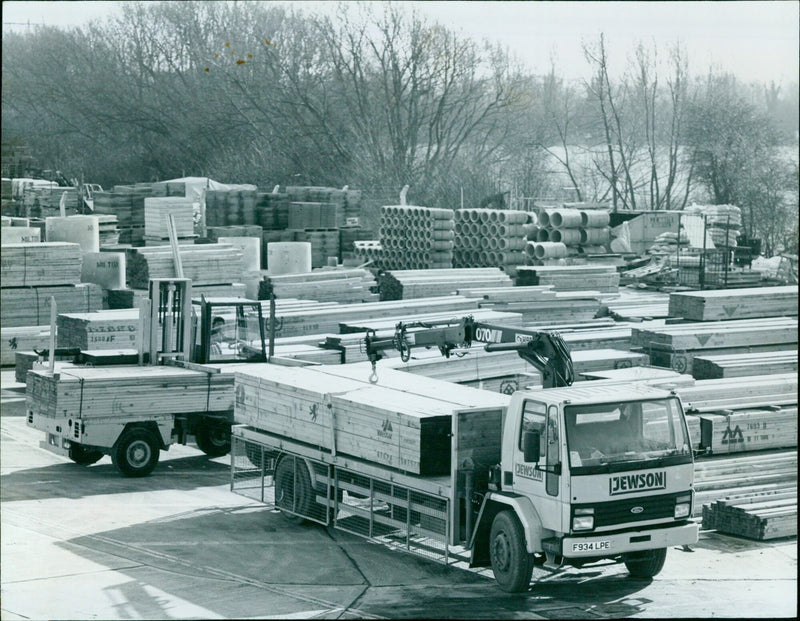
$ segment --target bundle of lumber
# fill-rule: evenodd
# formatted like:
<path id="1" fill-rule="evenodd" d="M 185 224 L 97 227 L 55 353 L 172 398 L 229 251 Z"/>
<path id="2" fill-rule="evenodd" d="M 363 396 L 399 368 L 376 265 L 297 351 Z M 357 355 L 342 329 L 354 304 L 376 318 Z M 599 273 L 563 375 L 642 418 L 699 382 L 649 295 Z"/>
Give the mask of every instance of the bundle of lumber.
<path id="1" fill-rule="evenodd" d="M 797 536 L 797 486 L 787 485 L 771 493 L 755 492 L 732 495 L 703 506 L 702 519 L 702 528 L 762 541 L 779 538 Z"/>
<path id="2" fill-rule="evenodd" d="M 678 392 L 686 410 L 703 413 L 729 409 L 733 410 L 750 408 L 773 407 L 785 405 L 797 405 L 798 380 L 796 372 L 787 374 L 764 375 L 727 379 L 700 380 L 689 386 L 679 387 Z"/>
<path id="3" fill-rule="evenodd" d="M 144 199 L 144 216 L 145 236 L 154 239 L 168 239 L 168 217 L 172 215 L 174 223 L 176 236 L 185 238 L 194 235 L 193 206 L 193 199 L 182 197 L 149 197 Z"/>
<path id="4" fill-rule="evenodd" d="M 385 269 L 418 269 L 451 268 L 453 256 L 454 218 L 454 210 L 400 205 L 382 207 L 379 233 L 383 251 L 383 261 Z"/>
<path id="5" fill-rule="evenodd" d="M 459 294 L 471 297 L 483 297 L 484 301 L 480 303 L 481 308 L 491 308 L 498 310 L 521 313 L 526 321 L 569 322 L 580 322 L 591 321 L 600 311 L 600 302 L 595 292 L 556 292 L 551 284 L 541 286 L 524 286 L 477 289 L 467 288 L 458 290 Z"/>
<path id="6" fill-rule="evenodd" d="M 57 344 L 58 348 L 103 349 L 136 348 L 139 319 L 139 313 L 138 309 L 108 310 L 102 310 L 89 313 L 60 313 L 57 318 Z"/>
<path id="7" fill-rule="evenodd" d="M 184 276 L 191 279 L 193 284 L 229 284 L 239 280 L 243 271 L 243 253 L 239 248 L 229 244 L 211 244 L 180 246 L 179 250 Z M 151 278 L 175 278 L 176 274 L 171 246 L 156 246 L 128 250 L 126 260 L 126 276 L 128 284 L 131 288 L 146 289 Z"/>
<path id="8" fill-rule="evenodd" d="M 798 316 L 798 286 L 790 286 L 762 287 L 726 290 L 703 291 L 671 293 L 669 303 L 669 313 L 671 317 L 679 317 L 694 321 L 705 321 L 784 316 Z"/>
<path id="9" fill-rule="evenodd" d="M 56 285 L 75 284 L 80 283 L 81 266 L 81 249 L 79 244 L 64 242 L 33 242 L 25 243 L 4 244 L 0 261 L 0 280 L 3 288 L 14 287 L 35 287 Z"/>
<path id="10" fill-rule="evenodd" d="M 692 374 L 696 379 L 710 379 L 731 377 L 750 376 L 757 374 L 779 374 L 797 371 L 797 349 L 762 352 L 751 352 L 740 354 L 714 355 L 695 356 Z"/>
<path id="11" fill-rule="evenodd" d="M 498 267 L 511 276 L 516 275 L 516 267 L 524 262 L 525 226 L 533 218 L 533 214 L 521 211 L 486 209 L 461 209 L 455 211 L 453 259 L 453 266 L 457 268 L 474 267 Z"/>
<path id="12" fill-rule="evenodd" d="M 26 217 L 38 217 L 42 218 L 60 215 L 60 207 L 62 196 L 66 193 L 65 202 L 66 215 L 72 215 L 80 213 L 80 203 L 77 188 L 73 187 L 58 187 L 30 186 L 23 189 L 22 202 Z"/>
<path id="13" fill-rule="evenodd" d="M 118 226 L 118 217 L 115 215 L 97 215 L 98 220 L 99 246 L 104 247 L 113 246 L 119 243 L 120 233 Z"/>
<path id="14" fill-rule="evenodd" d="M 266 276 L 259 284 L 259 299 L 268 299 L 273 293 L 276 298 L 321 299 L 345 303 L 366 302 L 376 301 L 379 296 L 370 290 L 377 285 L 372 273 L 364 269 L 324 268 L 307 273 Z"/>
<path id="15" fill-rule="evenodd" d="M 712 454 L 726 454 L 777 448 L 797 447 L 797 404 L 782 406 L 773 406 L 761 409 L 758 408 L 720 411 L 720 413 L 700 414 L 701 446 Z"/>
<path id="16" fill-rule="evenodd" d="M 152 188 L 119 187 L 117 190 L 108 192 L 96 192 L 93 196 L 94 215 L 115 215 L 118 219 L 118 228 L 127 230 L 133 228 L 143 231 L 145 222 L 144 217 L 144 198 L 153 195 Z"/>
<path id="17" fill-rule="evenodd" d="M 107 304 L 109 309 L 139 309 L 140 300 L 148 298 L 149 293 L 147 289 L 111 289 L 107 291 Z M 244 298 L 246 286 L 241 283 L 236 283 L 217 285 L 195 285 L 193 282 L 192 289 L 192 294 L 193 298 L 198 298 L 203 294 L 206 298 L 213 297 Z"/>
<path id="18" fill-rule="evenodd" d="M 81 283 L 76 285 L 2 288 L 0 292 L 0 304 L 2 311 L 0 322 L 3 327 L 50 325 L 50 299 L 54 296 L 57 306 L 58 312 L 91 312 L 102 308 L 103 297 L 102 288 L 94 283 Z"/>
<path id="19" fill-rule="evenodd" d="M 576 265 L 524 266 L 518 267 L 516 284 L 521 286 L 528 285 L 552 285 L 557 291 L 574 290 L 590 290 L 604 292 L 617 292 L 619 287 L 619 275 L 614 265 L 594 264 Z"/>
<path id="20" fill-rule="evenodd" d="M 117 412 L 146 413 L 150 415 L 230 410 L 233 400 L 233 375 L 226 373 L 208 373 L 167 366 L 112 366 L 105 367 L 71 367 L 51 376 L 46 371 L 32 370 L 28 372 L 26 394 L 28 407 L 45 416 L 54 417 L 102 417 Z"/>
<path id="21" fill-rule="evenodd" d="M 450 472 L 451 420 L 453 412 L 470 406 L 500 410 L 508 404 L 507 396 L 420 377 L 410 386 L 407 374 L 387 369 L 381 373 L 377 384 L 371 384 L 362 369 L 351 369 L 348 365 L 289 368 L 272 365 L 259 365 L 255 368 L 236 371 L 234 420 L 267 432 L 281 434 L 319 447 L 324 450 L 349 455 L 418 475 L 442 475 Z"/>
<path id="22" fill-rule="evenodd" d="M 492 288 L 503 287 L 512 287 L 513 282 L 509 276 L 498 268 L 464 268 L 409 270 L 395 270 L 384 272 L 379 278 L 379 287 L 382 300 L 404 300 L 454 294 L 461 289 L 478 289 L 484 287 Z"/>
<path id="23" fill-rule="evenodd" d="M 608 309 L 608 314 L 618 320 L 625 321 L 634 321 L 648 319 L 668 317 L 669 294 L 655 291 L 643 291 L 621 287 L 618 294 L 610 294 L 602 295 L 600 299 L 603 306 Z"/>
<path id="24" fill-rule="evenodd" d="M 15 365 L 15 354 L 19 351 L 24 351 L 36 349 L 45 349 L 49 347 L 50 331 L 49 325 L 43 325 L 39 326 L 17 327 L 3 327 L 0 331 L 0 365 L 5 366 L 11 366 Z"/>
<path id="25" fill-rule="evenodd" d="M 660 326 L 654 329 L 646 327 L 632 329 L 632 346 L 641 348 L 650 355 L 652 364 L 684 373 L 693 373 L 695 361 L 698 357 L 741 354 L 745 356 L 760 352 L 784 350 L 798 343 L 798 330 L 797 321 L 789 318 L 762 318 L 712 322 L 686 323 Z M 712 375 L 706 377 L 722 377 Z"/>

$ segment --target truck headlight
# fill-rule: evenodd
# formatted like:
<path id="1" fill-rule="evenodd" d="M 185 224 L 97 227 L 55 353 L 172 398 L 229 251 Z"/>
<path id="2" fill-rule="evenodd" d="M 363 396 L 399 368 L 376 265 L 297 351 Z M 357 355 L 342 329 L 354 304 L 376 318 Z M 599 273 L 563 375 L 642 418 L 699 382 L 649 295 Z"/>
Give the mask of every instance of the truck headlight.
<path id="1" fill-rule="evenodd" d="M 681 497 L 676 498 L 676 504 L 674 510 L 674 518 L 676 519 L 685 518 L 689 516 L 691 511 L 691 495 L 679 496 Z"/>
<path id="2" fill-rule="evenodd" d="M 572 524 L 573 531 L 592 530 L 594 527 L 594 509 L 590 508 L 575 508 Z"/>

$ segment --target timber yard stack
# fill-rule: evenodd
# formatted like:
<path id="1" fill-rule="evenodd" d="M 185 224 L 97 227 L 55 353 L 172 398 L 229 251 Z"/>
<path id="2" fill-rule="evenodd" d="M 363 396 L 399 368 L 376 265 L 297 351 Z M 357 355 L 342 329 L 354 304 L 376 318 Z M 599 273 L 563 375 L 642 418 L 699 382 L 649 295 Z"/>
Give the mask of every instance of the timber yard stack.
<path id="1" fill-rule="evenodd" d="M 347 269 L 323 268 L 318 270 L 297 274 L 267 275 L 259 284 L 258 299 L 269 299 L 272 294 L 278 299 L 285 298 L 310 299 L 347 303 L 378 301 L 379 295 L 371 291 L 377 287 L 374 275 L 367 270 L 359 268 Z"/>
<path id="2" fill-rule="evenodd" d="M 758 373 L 766 374 L 796 372 L 798 356 L 795 344 L 795 349 L 764 352 L 751 352 L 740 354 L 712 355 L 698 356 L 694 359 L 693 375 L 699 379 L 706 379 L 748 376 Z"/>
<path id="3" fill-rule="evenodd" d="M 65 210 L 67 215 L 73 215 L 81 213 L 79 198 L 76 187 L 44 187 L 32 186 L 23 189 L 22 201 L 25 217 L 45 218 L 60 215 L 60 207 L 62 196 L 66 193 Z"/>
<path id="4" fill-rule="evenodd" d="M 577 264 L 573 265 L 521 266 L 517 269 L 517 285 L 552 285 L 555 289 L 561 291 L 590 290 L 606 293 L 619 291 L 619 274 L 614 265 L 594 264 Z"/>
<path id="5" fill-rule="evenodd" d="M 263 198 L 263 194 L 253 190 L 207 190 L 205 194 L 205 223 L 207 227 L 246 226 L 260 225 L 259 219 L 259 205 L 269 200 Z"/>
<path id="6" fill-rule="evenodd" d="M 481 209 L 461 209 L 455 211 L 455 232 L 453 254 L 453 266 L 457 268 L 484 267 L 498 267 L 511 276 L 515 276 L 517 267 L 524 262 L 523 250 L 525 245 L 525 226 L 534 215 L 522 211 Z"/>
<path id="7" fill-rule="evenodd" d="M 57 347 L 62 348 L 78 348 L 82 350 L 136 348 L 139 319 L 139 309 L 125 309 L 123 310 L 103 310 L 90 313 L 59 313 L 57 320 Z"/>
<path id="8" fill-rule="evenodd" d="M 118 226 L 118 217 L 115 215 L 97 215 L 98 221 L 99 243 L 100 248 L 114 246 L 120 243 L 120 232 Z"/>
<path id="9" fill-rule="evenodd" d="M 798 316 L 798 286 L 778 286 L 776 287 L 759 287 L 742 289 L 684 292 L 670 294 L 669 313 L 671 317 L 679 317 L 691 321 L 708 321 L 785 316 Z"/>
<path id="10" fill-rule="evenodd" d="M 193 204 L 191 199 L 183 197 L 149 197 L 144 199 L 144 238 L 147 245 L 163 245 L 169 243 L 168 218 L 171 214 L 175 227 L 175 233 L 178 239 L 185 242 L 194 238 Z"/>
<path id="11" fill-rule="evenodd" d="M 380 296 L 382 300 L 395 300 L 410 299 L 452 294 L 463 288 L 477 289 L 483 287 L 495 288 L 500 287 L 512 288 L 513 282 L 509 276 L 498 268 L 452 268 L 448 269 L 394 270 L 384 272 L 379 279 Z"/>
<path id="12" fill-rule="evenodd" d="M 381 268 L 398 270 L 452 268 L 454 229 L 454 210 L 402 205 L 399 206 L 384 206 L 381 211 L 380 240 L 383 251 L 381 261 Z"/>
<path id="13" fill-rule="evenodd" d="M 12 327 L 50 325 L 50 298 L 54 297 L 59 310 L 67 312 L 94 311 L 102 306 L 102 289 L 97 285 L 80 283 L 81 263 L 81 253 L 79 244 L 62 242 L 7 244 L 2 247 L 0 303 L 2 307 L 2 327 Z"/>
<path id="14" fill-rule="evenodd" d="M 191 279 L 193 285 L 230 284 L 241 279 L 243 271 L 243 252 L 232 244 L 216 244 L 193 245 L 181 246 L 179 249 L 184 276 Z M 175 278 L 176 276 L 171 246 L 158 246 L 131 249 L 127 250 L 126 271 L 128 285 L 135 289 L 147 289 L 150 278 Z"/>
<path id="15" fill-rule="evenodd" d="M 16 355 L 18 351 L 32 351 L 35 349 L 45 349 L 49 347 L 50 335 L 50 326 L 41 326 L 5 327 L 0 327 L 0 366 L 13 366 L 16 362 Z"/>
<path id="16" fill-rule="evenodd" d="M 555 322 L 584 322 L 592 320 L 599 313 L 601 305 L 597 295 L 587 292 L 557 292 L 552 285 L 504 287 L 494 288 L 489 287 L 481 289 L 473 288 L 468 284 L 465 289 L 459 289 L 458 293 L 465 296 L 484 298 L 479 307 L 504 311 L 519 312 L 527 322 L 540 322 L 545 321 L 551 324 Z"/>

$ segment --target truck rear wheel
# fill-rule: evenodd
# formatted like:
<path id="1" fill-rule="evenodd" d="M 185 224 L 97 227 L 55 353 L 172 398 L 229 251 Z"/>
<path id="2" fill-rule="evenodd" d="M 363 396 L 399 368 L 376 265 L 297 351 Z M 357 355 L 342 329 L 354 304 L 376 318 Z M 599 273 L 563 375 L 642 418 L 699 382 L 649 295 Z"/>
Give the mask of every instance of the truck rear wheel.
<path id="1" fill-rule="evenodd" d="M 158 441 L 150 430 L 139 428 L 134 428 L 124 433 L 117 443 L 112 452 L 112 461 L 124 476 L 141 477 L 149 475 L 158 463 L 160 449 Z"/>
<path id="2" fill-rule="evenodd" d="M 635 578 L 644 579 L 652 578 L 660 572 L 664 566 L 667 552 L 666 547 L 661 549 L 651 550 L 643 552 L 626 554 L 623 560 L 631 577 Z"/>
<path id="3" fill-rule="evenodd" d="M 231 435 L 230 424 L 224 421 L 209 419 L 203 419 L 198 424 L 195 435 L 196 444 L 208 457 L 219 457 L 228 454 L 231 448 Z"/>
<path id="4" fill-rule="evenodd" d="M 274 477 L 275 491 L 275 506 L 281 510 L 282 514 L 287 520 L 297 524 L 302 524 L 305 520 L 304 516 L 309 516 L 314 502 L 314 492 L 308 470 L 304 462 L 291 456 L 284 456 L 277 464 Z"/>
<path id="5" fill-rule="evenodd" d="M 507 592 L 523 592 L 528 590 L 531 579 L 533 567 L 533 556 L 528 553 L 523 528 L 515 514 L 511 511 L 505 510 L 496 515 L 492 524 L 489 543 L 489 548 L 491 564 L 495 578 L 501 589 Z"/>
<path id="6" fill-rule="evenodd" d="M 95 463 L 103 457 L 103 452 L 95 449 L 90 449 L 83 445 L 74 443 L 71 443 L 69 450 L 69 458 L 77 464 L 84 465 L 90 465 Z"/>

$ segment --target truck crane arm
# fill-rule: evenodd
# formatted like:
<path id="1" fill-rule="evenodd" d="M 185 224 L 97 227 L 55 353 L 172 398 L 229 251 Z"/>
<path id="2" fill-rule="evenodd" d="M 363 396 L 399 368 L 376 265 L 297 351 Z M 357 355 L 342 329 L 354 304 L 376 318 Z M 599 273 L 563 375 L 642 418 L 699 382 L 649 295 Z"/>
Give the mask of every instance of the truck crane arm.
<path id="1" fill-rule="evenodd" d="M 375 365 L 383 356 L 382 352 L 391 349 L 399 351 L 403 361 L 408 361 L 412 349 L 416 347 L 437 347 L 444 356 L 449 358 L 454 349 L 470 347 L 473 342 L 486 343 L 485 351 L 516 351 L 519 356 L 542 372 L 544 388 L 568 386 L 574 382 L 573 364 L 569 350 L 559 333 L 476 322 L 472 316 L 467 316 L 458 321 L 421 322 L 397 323 L 394 336 L 387 338 L 378 338 L 374 330 L 368 332 L 365 338 L 365 348 L 373 370 L 371 381 L 377 381 Z"/>

